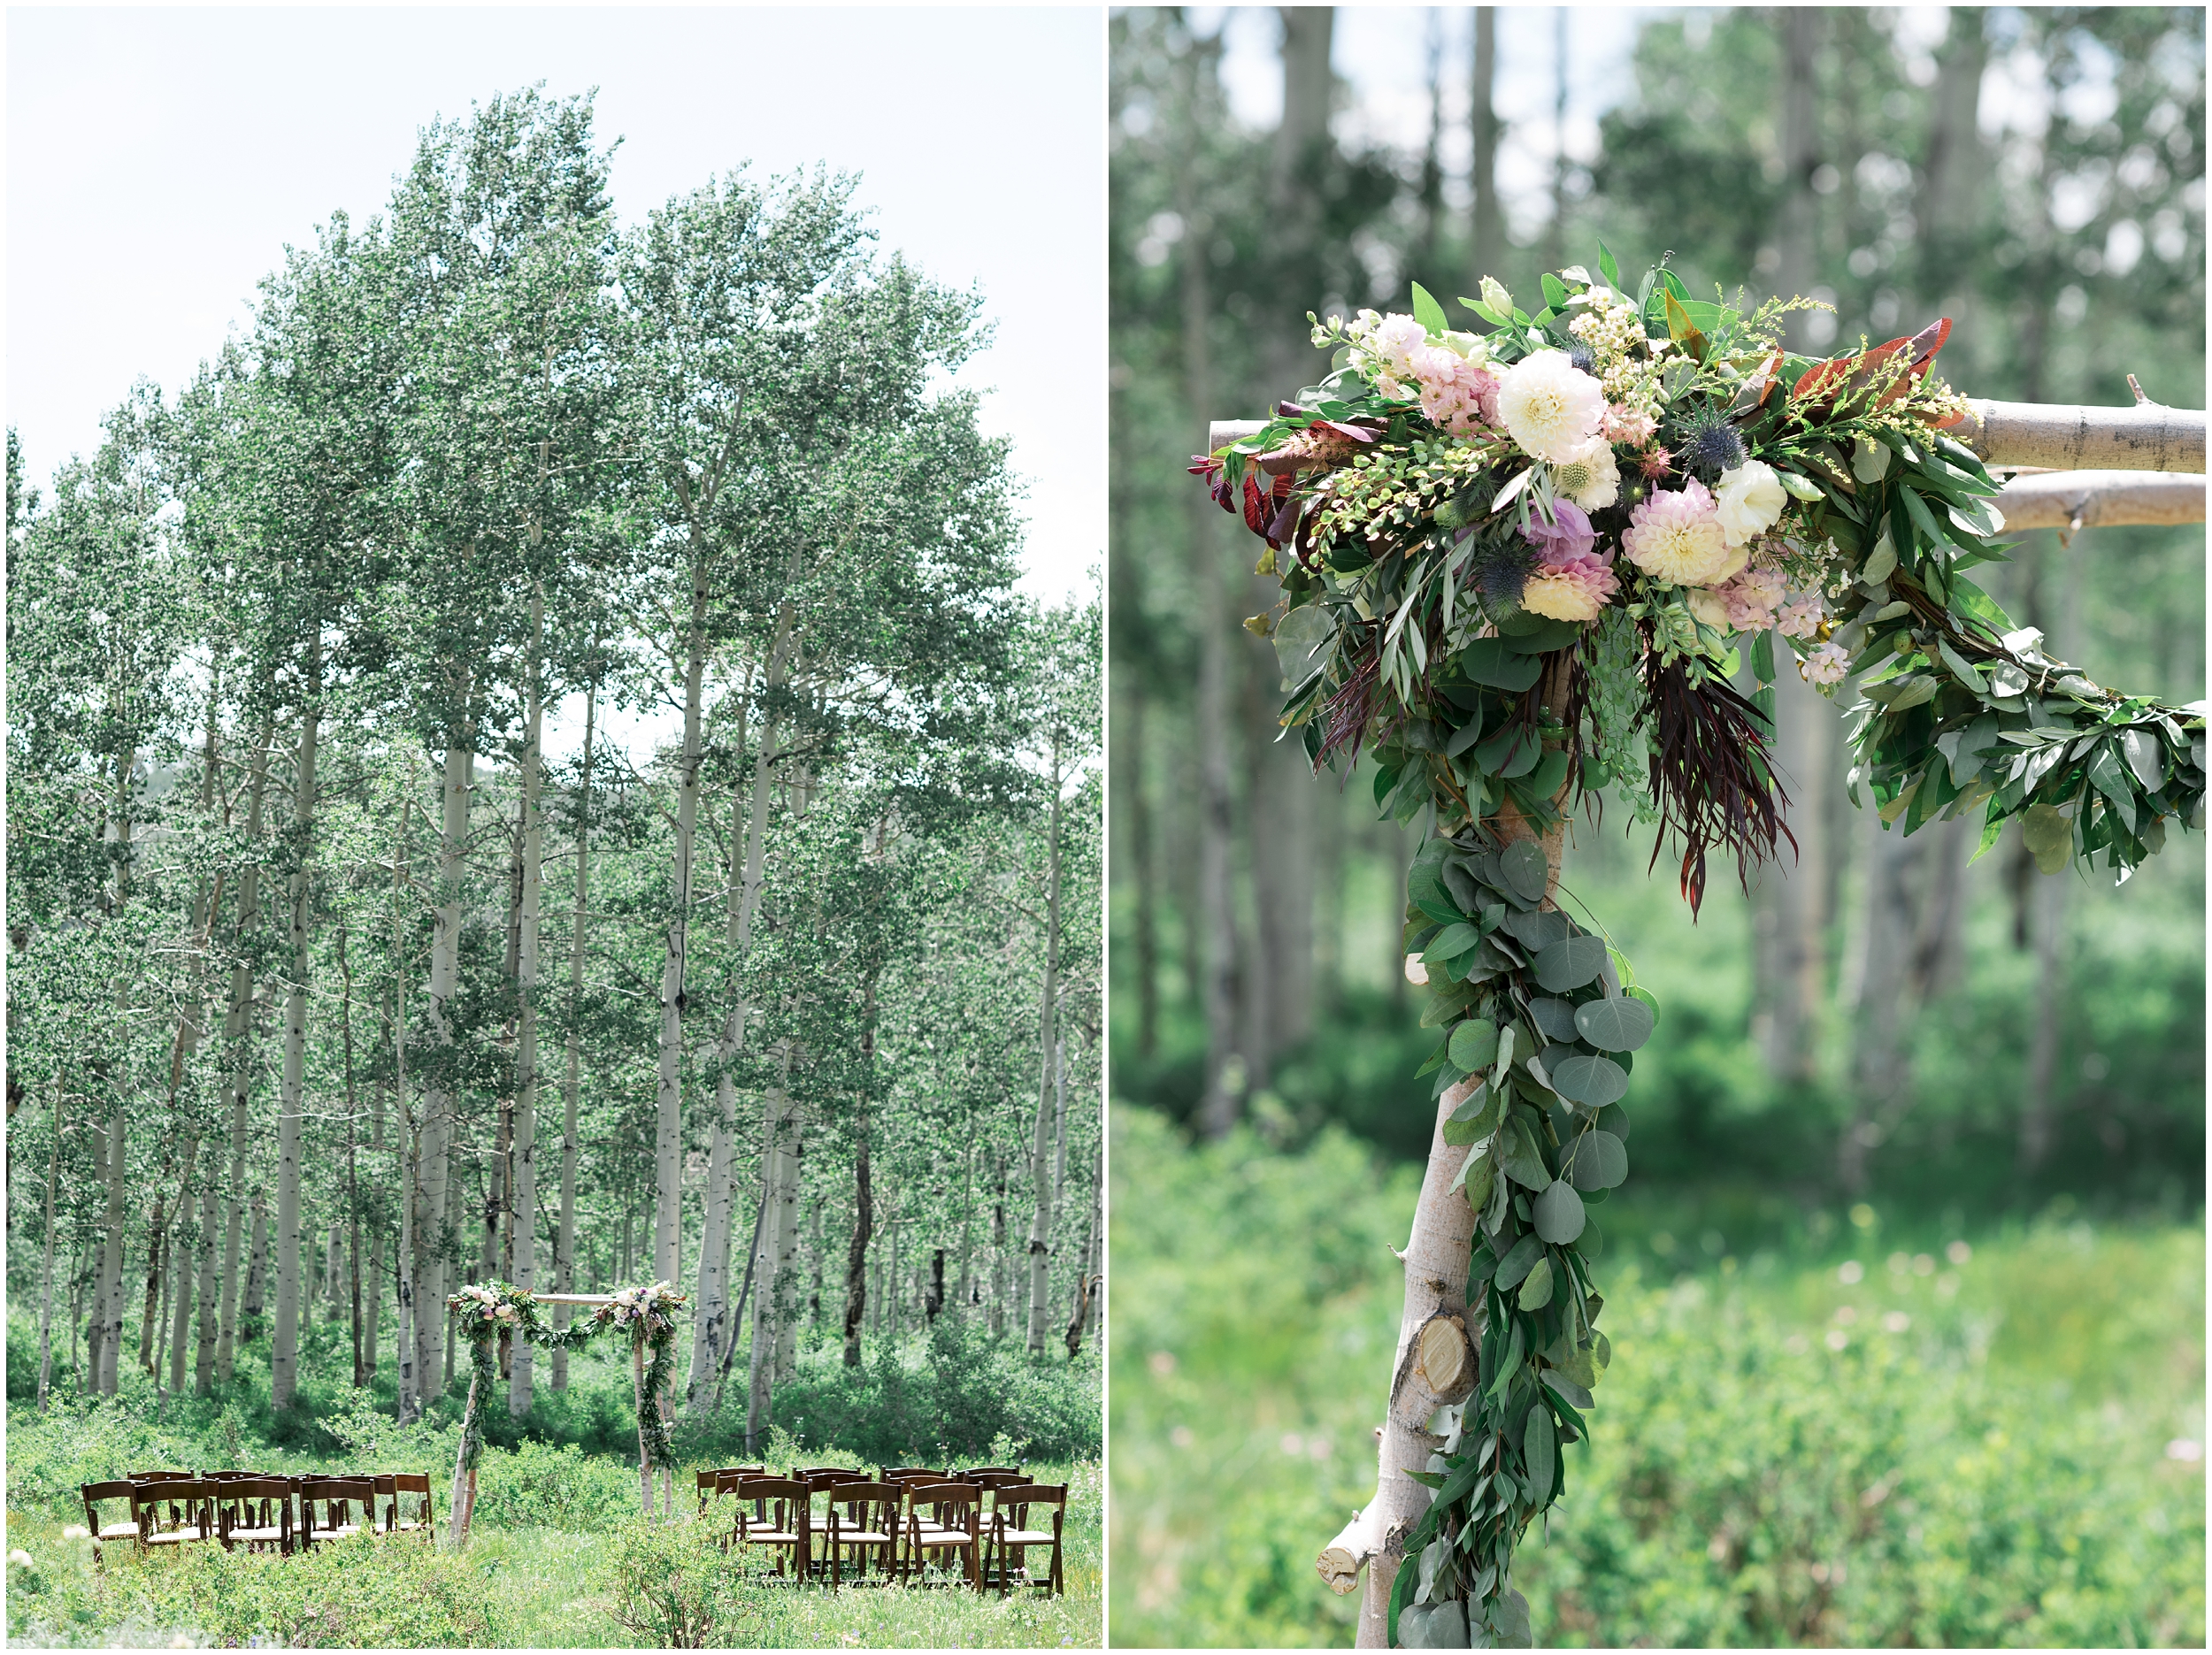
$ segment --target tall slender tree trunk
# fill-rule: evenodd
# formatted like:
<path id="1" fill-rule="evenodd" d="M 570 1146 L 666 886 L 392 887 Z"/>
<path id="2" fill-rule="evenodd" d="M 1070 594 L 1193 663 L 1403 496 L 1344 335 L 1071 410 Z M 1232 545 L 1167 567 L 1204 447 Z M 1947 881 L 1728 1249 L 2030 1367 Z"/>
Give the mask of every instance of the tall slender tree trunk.
<path id="1" fill-rule="evenodd" d="M 393 1004 L 391 1031 L 394 1055 L 394 1095 L 397 1108 L 400 1233 L 395 1260 L 395 1314 L 397 1421 L 405 1425 L 420 1416 L 420 1352 L 416 1307 L 419 1217 L 424 1207 L 420 1135 L 408 1093 L 406 1077 L 407 1030 L 405 993 L 407 969 L 405 908 L 408 881 L 406 829 L 411 808 L 404 792 L 396 829 L 393 869 Z"/>
<path id="2" fill-rule="evenodd" d="M 993 1148 L 994 1194 L 991 1237 L 992 1256 L 988 1330 L 994 1341 L 1004 1336 L 1009 1291 L 1007 1263 L 1008 1230 L 1005 1159 L 1002 1151 Z"/>
<path id="3" fill-rule="evenodd" d="M 973 1145 L 972 1141 L 962 1144 L 962 1179 L 960 1258 L 956 1295 L 957 1314 L 964 1325 L 972 1309 L 972 1220 Z"/>
<path id="4" fill-rule="evenodd" d="M 518 1014 L 514 1179 L 511 1214 L 512 1280 L 517 1286 L 530 1291 L 536 1286 L 536 1107 L 538 1089 L 536 1002 L 539 968 L 543 838 L 540 803 L 543 706 L 542 669 L 543 589 L 541 582 L 534 585 L 531 607 L 532 649 L 526 738 L 523 765 L 522 891 L 517 980 Z M 534 1353 L 528 1340 L 517 1340 L 512 1350 L 509 1403 L 511 1415 L 526 1415 L 533 1406 Z"/>
<path id="5" fill-rule="evenodd" d="M 576 1186 L 579 1153 L 578 1125 L 581 1062 L 581 1008 L 588 916 L 588 869 L 592 772 L 595 754 L 597 678 L 595 675 L 587 689 L 586 720 L 577 830 L 577 872 L 572 916 L 563 1128 L 560 1207 L 556 1240 L 556 1291 L 573 1292 L 576 1222 Z M 568 1352 L 558 1347 L 551 1357 L 551 1386 L 557 1393 L 566 1391 L 568 1380 Z M 554 1325 L 558 1330 L 568 1327 L 572 1309 L 563 1304 L 555 1307 Z"/>
<path id="6" fill-rule="evenodd" d="M 95 1362 L 97 1392 L 111 1396 L 117 1392 L 124 1315 L 123 1283 L 127 1191 L 127 1082 L 119 1082 L 108 1060 L 95 1063 L 96 1089 L 107 1093 L 111 1111 L 105 1161 L 107 1199 L 97 1308 L 99 1329 Z M 128 900 L 132 834 L 133 781 L 137 755 L 134 749 L 118 756 L 111 816 L 115 849 L 112 914 L 120 916 Z M 127 980 L 117 987 L 118 1013 L 128 1008 L 129 985 Z"/>
<path id="7" fill-rule="evenodd" d="M 453 1000 L 458 988 L 460 934 L 474 753 L 456 731 L 444 756 L 439 876 L 429 981 L 431 1032 L 442 1057 L 425 1089 L 422 1130 L 423 1207 L 417 1222 L 415 1296 L 417 1370 L 420 1398 L 426 1406 L 442 1394 L 448 1315 L 449 1153 L 455 1130 L 457 1100 L 450 1077 L 460 1040 L 453 1022 Z M 472 686 L 465 681 L 461 691 L 465 701 Z"/>
<path id="8" fill-rule="evenodd" d="M 1054 1103 L 1058 1002 L 1057 960 L 1060 927 L 1061 844 L 1063 777 L 1061 736 L 1055 730 L 1050 775 L 1052 797 L 1048 834 L 1048 879 L 1044 973 L 1041 996 L 1041 1092 L 1033 1133 L 1031 1165 L 1034 1206 L 1028 1243 L 1029 1275 L 1027 1348 L 1033 1354 L 1044 1352 L 1051 1311 L 1048 1285 L 1053 1215 L 1053 1181 L 1048 1159 L 1048 1134 Z"/>
<path id="9" fill-rule="evenodd" d="M 206 1172 L 200 1203 L 201 1215 L 196 1248 L 197 1258 L 197 1317 L 194 1368 L 194 1393 L 206 1398 L 212 1389 L 218 1329 L 217 1306 L 217 1259 L 214 1222 L 218 1188 L 216 1169 L 211 1161 Z"/>
<path id="10" fill-rule="evenodd" d="M 873 1230 L 872 1186 L 865 1103 L 857 1124 L 855 1171 L 856 1215 L 847 1260 L 847 1290 L 843 1324 L 842 1363 L 850 1368 L 861 1366 L 863 1333 L 868 1305 L 867 1284 L 868 1250 Z"/>
<path id="11" fill-rule="evenodd" d="M 691 532 L 691 606 L 687 627 L 683 742 L 678 778 L 678 804 L 670 914 L 666 922 L 660 1005 L 661 1020 L 657 1080 L 655 1272 L 657 1279 L 675 1282 L 680 1272 L 681 1202 L 680 1175 L 682 1020 L 702 752 L 702 692 L 706 654 L 707 555 L 703 527 L 695 520 Z"/>
<path id="12" fill-rule="evenodd" d="M 1470 256 L 1465 292 L 1479 295 L 1480 280 L 1486 273 L 1506 281 L 1509 277 L 1504 267 L 1508 247 L 1496 179 L 1498 142 L 1502 124 L 1494 114 L 1493 96 L 1496 70 L 1495 6 L 1480 6 L 1474 9 L 1473 54 L 1470 112 L 1471 144 L 1471 180 Z"/>
<path id="13" fill-rule="evenodd" d="M 368 1364 L 373 1345 L 365 1339 L 362 1290 L 360 1196 L 357 1175 L 357 1087 L 350 1020 L 351 977 L 345 925 L 342 918 L 336 934 L 337 960 L 342 976 L 341 1031 L 347 1124 L 345 1200 L 346 1265 L 349 1305 L 348 1315 L 352 1360 L 352 1385 L 357 1390 L 368 1384 Z"/>
<path id="14" fill-rule="evenodd" d="M 320 716 L 320 632 L 310 640 L 295 777 L 292 856 L 297 860 L 290 876 L 288 932 L 290 977 L 288 991 L 278 1138 L 279 1159 L 276 1324 L 271 1355 L 271 1406 L 280 1411 L 290 1405 L 296 1386 L 301 1306 L 301 1161 L 305 1111 L 306 1037 L 311 961 L 309 926 L 311 840 L 316 802 L 316 774 Z"/>
<path id="15" fill-rule="evenodd" d="M 743 1049 L 749 1011 L 741 977 L 763 884 L 770 789 L 769 766 L 777 757 L 779 718 L 770 713 L 754 760 L 747 817 L 741 835 L 733 800 L 731 852 L 726 901 L 726 926 L 733 983 L 718 1047 L 717 1117 L 710 1157 L 693 1352 L 685 1393 L 689 1406 L 718 1366 L 722 1340 L 736 1338 L 736 1326 L 728 1314 L 726 1298 L 735 1198 L 737 1101 L 733 1067 Z M 771 698 L 785 681 L 787 646 L 794 614 L 793 605 L 783 605 L 764 680 Z M 743 715 L 741 711 L 739 746 L 743 748 Z"/>
<path id="16" fill-rule="evenodd" d="M 250 1191 L 250 1244 L 242 1317 L 242 1339 L 250 1339 L 265 1334 L 269 1265 L 269 1237 L 265 1189 L 257 1180 Z"/>
<path id="17" fill-rule="evenodd" d="M 52 1364 L 51 1327 L 58 1169 L 65 1127 L 65 1088 L 64 1072 L 56 1067 L 54 1138 L 45 1191 L 40 1318 L 40 1361 L 36 1406 L 42 1414 L 47 1406 Z"/>
<path id="18" fill-rule="evenodd" d="M 233 944 L 234 953 L 225 1034 L 231 1057 L 227 1091 L 229 1108 L 229 1171 L 227 1195 L 219 1328 L 216 1356 L 217 1376 L 227 1384 L 233 1375 L 236 1340 L 236 1310 L 247 1175 L 248 1108 L 252 1084 L 255 979 L 246 952 L 249 939 L 259 923 L 259 869 L 255 858 L 262 831 L 268 758 L 274 729 L 265 723 L 254 745 L 250 760 L 245 865 L 241 869 Z"/>
<path id="19" fill-rule="evenodd" d="M 785 1227 L 788 1220 L 787 1192 L 795 1180 L 795 1162 L 787 1145 L 795 1116 L 787 1084 L 794 1051 L 787 1041 L 781 1048 L 780 1077 L 766 1093 L 764 1110 L 764 1218 L 758 1244 L 758 1286 L 749 1360 L 747 1426 L 749 1450 L 768 1426 L 785 1306 L 780 1293 L 786 1254 Z"/>

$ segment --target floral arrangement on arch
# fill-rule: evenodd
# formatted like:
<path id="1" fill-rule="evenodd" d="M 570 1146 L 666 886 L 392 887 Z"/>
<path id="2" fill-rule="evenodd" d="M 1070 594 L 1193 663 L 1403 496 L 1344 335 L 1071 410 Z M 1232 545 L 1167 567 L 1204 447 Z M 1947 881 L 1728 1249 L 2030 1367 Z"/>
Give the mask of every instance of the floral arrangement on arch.
<path id="1" fill-rule="evenodd" d="M 1593 1395 L 1612 1359 L 1591 1268 L 1603 1239 L 1593 1214 L 1628 1176 L 1628 1077 L 1660 1010 L 1618 949 L 1557 908 L 1562 835 L 1585 795 L 1608 786 L 1680 854 L 1680 887 L 1695 912 L 1712 848 L 1733 853 L 1742 876 L 1793 841 L 1770 747 L 1778 660 L 1830 696 L 1855 676 L 1849 795 L 1903 831 L 1978 811 L 1985 851 L 2013 819 L 2045 873 L 2100 859 L 2124 881 L 2175 824 L 2202 828 L 2206 709 L 2108 691 L 2045 651 L 2039 632 L 2014 625 L 1969 571 L 2003 558 L 1997 482 L 1951 432 L 1970 410 L 1932 371 L 1951 324 L 1824 360 L 1793 356 L 1780 342 L 1784 318 L 1809 300 L 1697 301 L 1663 264 L 1630 295 L 1603 247 L 1597 268 L 1548 272 L 1532 317 L 1494 279 L 1461 304 L 1489 331 L 1459 331 L 1418 286 L 1412 313 L 1310 319 L 1333 366 L 1256 431 L 1193 462 L 1219 502 L 1268 543 L 1256 571 L 1281 578 L 1282 602 L 1245 624 L 1274 643 L 1287 693 L 1281 716 L 1318 767 L 1374 755 L 1377 806 L 1428 828 L 1407 878 L 1406 976 L 1428 989 L 1438 1148 L 1474 1233 L 1466 1278 L 1425 1288 L 1436 1300 L 1394 1377 L 1377 1497 L 1396 1472 L 1434 1492 L 1409 1529 L 1365 1533 L 1363 1513 L 1321 1557 L 1324 1575 L 1348 1591 L 1367 1557 L 1399 1559 L 1387 1603 L 1388 1641 L 1440 1647 L 1530 1643 L 1527 1604 L 1509 1582 L 1518 1537 L 1564 1490 L 1565 1445 L 1588 1437 Z M 1418 1431 L 1399 1418 L 1409 1375 L 1419 1377 Z"/>
<path id="2" fill-rule="evenodd" d="M 596 1308 L 594 1317 L 615 1328 L 628 1328 L 639 1323 L 649 1340 L 674 1332 L 676 1306 L 686 1301 L 664 1279 L 649 1285 L 618 1290 L 608 1303 Z"/>

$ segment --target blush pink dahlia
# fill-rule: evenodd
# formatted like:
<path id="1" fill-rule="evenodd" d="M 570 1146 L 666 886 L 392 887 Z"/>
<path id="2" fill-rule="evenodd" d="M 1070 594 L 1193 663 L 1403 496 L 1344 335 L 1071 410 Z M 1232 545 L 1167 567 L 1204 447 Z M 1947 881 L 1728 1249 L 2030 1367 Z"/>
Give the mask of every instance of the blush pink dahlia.
<path id="1" fill-rule="evenodd" d="M 1585 554 L 1561 563 L 1540 562 L 1525 582 L 1521 602 L 1525 610 L 1548 618 L 1573 622 L 1594 621 L 1619 587 L 1618 577 L 1596 555 Z"/>
<path id="2" fill-rule="evenodd" d="M 1677 585 L 1699 586 L 1728 575 L 1732 560 L 1711 495 L 1701 482 L 1691 479 L 1680 491 L 1657 491 L 1636 506 L 1622 542 L 1632 563 L 1657 579 Z"/>

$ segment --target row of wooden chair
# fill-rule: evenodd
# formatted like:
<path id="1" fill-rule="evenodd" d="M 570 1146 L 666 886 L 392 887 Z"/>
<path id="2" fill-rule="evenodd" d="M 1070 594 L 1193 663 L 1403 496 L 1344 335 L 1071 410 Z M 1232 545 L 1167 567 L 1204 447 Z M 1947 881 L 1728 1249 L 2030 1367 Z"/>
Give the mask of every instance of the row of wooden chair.
<path id="1" fill-rule="evenodd" d="M 280 1557 L 361 1533 L 436 1536 L 428 1475 L 396 1474 L 354 1476 L 283 1475 L 250 1470 L 195 1471 L 133 1471 L 126 1478 L 80 1485 L 88 1528 L 96 1545 L 127 1538 L 138 1552 L 212 1542 L 227 1549 L 273 1550 Z M 117 1499 L 127 1503 L 128 1521 L 102 1522 L 99 1507 Z M 419 1497 L 412 1515 L 403 1514 L 402 1497 Z"/>
<path id="2" fill-rule="evenodd" d="M 1014 1467 L 991 1467 L 955 1473 L 926 1467 L 885 1468 L 875 1475 L 841 1467 L 794 1467 L 789 1477 L 772 1476 L 764 1467 L 733 1467 L 697 1474 L 701 1516 L 710 1500 L 732 1499 L 733 1512 L 725 1545 L 765 1548 L 775 1555 L 777 1575 L 841 1587 L 849 1575 L 856 1582 L 926 1582 L 929 1567 L 959 1561 L 962 1582 L 979 1592 L 995 1588 L 1002 1597 L 1018 1585 L 1056 1594 L 1064 1592 L 1062 1546 L 1067 1486 L 1038 1484 Z M 1028 1547 L 1050 1547 L 1050 1562 L 1042 1578 L 1033 1577 L 1026 1566 Z M 1032 1527 L 1031 1507 L 1050 1509 L 1052 1528 Z M 826 1511 L 817 1516 L 817 1499 L 826 1502 Z"/>

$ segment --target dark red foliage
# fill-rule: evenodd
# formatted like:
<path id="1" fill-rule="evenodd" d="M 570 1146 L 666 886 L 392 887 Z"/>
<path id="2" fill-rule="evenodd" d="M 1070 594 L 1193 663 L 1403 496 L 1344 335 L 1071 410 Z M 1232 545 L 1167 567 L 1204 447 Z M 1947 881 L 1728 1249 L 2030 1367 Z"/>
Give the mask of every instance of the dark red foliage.
<path id="1" fill-rule="evenodd" d="M 1663 664 L 1647 640 L 1644 665 L 1647 696 L 1642 719 L 1651 732 L 1650 785 L 1664 826 L 1682 840 L 1681 889 L 1695 916 L 1705 892 L 1707 852 L 1717 845 L 1734 853 L 1746 890 L 1750 870 L 1763 862 L 1776 859 L 1782 839 L 1798 849 L 1784 817 L 1790 800 L 1775 778 L 1758 709 L 1722 680 L 1694 684 L 1682 661 Z"/>

